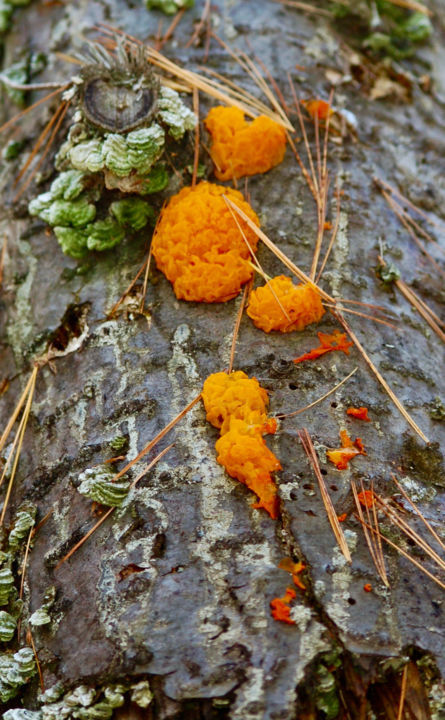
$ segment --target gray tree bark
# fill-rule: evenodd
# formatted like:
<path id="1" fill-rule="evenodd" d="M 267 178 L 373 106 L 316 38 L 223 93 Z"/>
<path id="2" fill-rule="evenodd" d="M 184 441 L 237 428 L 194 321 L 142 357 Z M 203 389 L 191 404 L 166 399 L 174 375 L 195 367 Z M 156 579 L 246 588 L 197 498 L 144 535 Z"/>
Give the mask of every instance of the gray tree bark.
<path id="1" fill-rule="evenodd" d="M 329 398 L 299 416 L 283 420 L 277 434 L 267 440 L 284 468 L 277 476 L 282 518 L 273 522 L 266 513 L 251 508 L 252 495 L 215 463 L 216 430 L 206 423 L 203 407 L 198 403 L 147 459 L 174 440 L 174 447 L 132 493 L 128 502 L 113 514 L 67 562 L 56 570 L 57 563 L 95 523 L 90 502 L 75 489 L 79 473 L 116 455 L 110 444 L 118 435 L 127 438 L 127 462 L 200 392 L 205 377 L 228 366 L 234 323 L 240 300 L 214 305 L 178 302 L 164 276 L 153 272 L 146 297 L 151 316 L 105 317 L 142 264 L 148 236 L 97 257 L 79 275 L 77 262 L 62 254 L 52 233 L 26 213 L 26 202 L 37 190 L 30 187 L 26 198 L 14 204 L 13 178 L 50 110 L 26 116 L 22 131 L 28 143 L 24 155 L 2 169 L 2 231 L 7 237 L 2 294 L 5 323 L 2 375 L 10 384 L 2 399 L 3 427 L 26 383 L 33 362 L 70 308 L 84 308 L 88 334 L 79 349 L 38 372 L 35 396 L 5 527 L 24 499 L 37 505 L 39 518 L 52 513 L 35 537 L 27 566 L 25 615 L 37 610 L 49 585 L 57 589 L 51 624 L 33 633 L 47 688 L 60 680 L 66 689 L 82 684 L 100 687 L 122 679 L 149 679 L 155 698 L 146 711 L 128 701 L 114 717 L 272 719 L 370 717 L 370 701 L 377 717 L 393 717 L 386 708 L 399 702 L 403 664 L 411 658 L 409 689 L 417 693 L 408 717 L 440 717 L 425 695 L 445 668 L 443 590 L 388 546 L 384 548 L 390 589 L 379 581 L 355 512 L 350 482 L 364 480 L 385 497 L 394 496 L 393 471 L 439 533 L 444 511 L 443 423 L 430 416 L 438 395 L 444 397 L 443 344 L 395 288 L 385 289 L 375 273 L 380 242 L 405 279 L 443 319 L 443 280 L 391 212 L 372 180 L 377 174 L 441 222 L 445 191 L 443 174 L 445 79 L 443 72 L 444 2 L 435 0 L 434 37 L 405 67 L 416 76 L 430 74 L 431 91 L 412 79 L 410 103 L 393 97 L 371 101 L 362 78 L 355 76 L 337 87 L 335 104 L 355 114 L 358 122 L 357 137 L 329 146 L 329 168 L 343 190 L 338 236 L 321 283 L 331 295 L 389 307 L 398 329 L 350 315 L 348 320 L 378 369 L 431 442 L 425 445 L 407 424 L 355 348 L 295 366 L 291 360 L 317 345 L 316 331 L 330 332 L 339 325 L 328 313 L 318 327 L 287 335 L 264 334 L 243 318 L 234 363 L 269 390 L 271 414 L 291 412 L 316 400 L 358 366 L 356 374 Z M 211 4 L 214 30 L 230 44 L 262 59 L 290 103 L 287 73 L 291 73 L 301 97 L 328 97 L 330 70 L 351 74 L 345 35 L 329 18 L 271 2 L 216 0 Z M 55 52 L 75 53 L 99 22 L 107 22 L 153 44 L 161 15 L 136 2 L 103 2 L 35 3 L 14 13 L 14 26 L 4 43 L 4 66 L 11 64 L 25 47 L 48 52 L 49 65 L 39 80 L 69 80 L 77 70 Z M 260 216 L 263 229 L 298 266 L 309 271 L 316 234 L 316 207 L 289 148 L 284 163 L 267 174 L 249 179 L 250 203 Z M 306 426 L 319 453 L 323 475 L 338 515 L 349 514 L 343 526 L 353 556 L 348 565 L 336 544 L 314 476 L 296 432 Z M 293 607 L 294 626 L 278 622 L 270 616 L 269 601 L 283 595 L 291 578 L 277 567 L 281 558 L 288 556 L 304 561 L 306 592 L 300 591 Z M 186 12 L 163 52 L 193 70 L 203 63 L 205 47 L 185 47 L 204 5 Z M 325 448 L 338 446 L 340 428 L 362 437 L 367 453 L 341 472 L 325 461 Z M 237 64 L 212 39 L 208 66 L 253 92 L 259 92 Z M 36 709 L 37 681 L 6 707 Z M 287 272 L 263 246 L 257 255 L 269 276 Z M 367 405 L 372 423 L 347 422 L 346 407 Z M 429 570 L 430 561 L 398 536 L 398 542 Z M 201 118 L 214 102 L 200 95 Z M 443 269 L 443 255 L 429 243 L 428 249 Z M 48 156 L 43 172 L 50 178 L 53 158 Z M 180 187 L 173 173 L 167 196 Z M 409 513 L 408 520 L 422 533 L 422 524 Z M 331 200 L 328 219 L 335 219 L 335 200 Z M 15 110 L 5 102 L 5 120 Z M 444 234 L 432 228 L 443 248 Z M 425 666 L 432 681 L 425 688 Z"/>

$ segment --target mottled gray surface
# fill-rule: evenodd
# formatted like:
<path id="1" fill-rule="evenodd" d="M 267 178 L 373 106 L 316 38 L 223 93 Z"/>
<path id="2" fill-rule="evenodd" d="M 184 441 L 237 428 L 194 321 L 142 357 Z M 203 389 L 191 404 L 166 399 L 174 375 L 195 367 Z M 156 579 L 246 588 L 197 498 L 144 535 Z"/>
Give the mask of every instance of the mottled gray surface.
<path id="1" fill-rule="evenodd" d="M 89 500 L 77 493 L 74 484 L 80 472 L 114 455 L 108 444 L 117 434 L 129 436 L 129 460 L 199 392 L 207 375 L 227 367 L 238 300 L 210 306 L 178 302 L 163 276 L 147 290 L 153 318 L 105 320 L 105 316 L 143 261 L 144 240 L 98 257 L 87 274 L 68 279 L 64 269 L 76 267 L 39 222 L 13 218 L 9 208 L 0 227 L 9 237 L 2 303 L 6 310 L 5 375 L 19 374 L 3 398 L 5 419 L 26 380 L 31 359 L 72 303 L 89 303 L 88 336 L 80 350 L 56 361 L 57 375 L 46 366 L 39 372 L 35 401 L 13 497 L 13 508 L 24 498 L 36 501 L 41 517 L 52 507 L 52 516 L 39 532 L 30 559 L 28 577 L 30 612 L 40 606 L 46 586 L 55 583 L 58 590 L 52 630 L 41 629 L 35 639 L 44 657 L 56 661 L 48 666 L 48 681 L 60 678 L 67 683 L 147 673 L 160 676 L 165 694 L 174 701 L 218 697 L 234 691 L 230 714 L 234 719 L 295 718 L 296 689 L 314 658 L 336 640 L 358 657 L 400 655 L 409 645 L 432 653 L 443 672 L 445 665 L 443 592 L 407 562 L 385 548 L 391 588 L 386 591 L 377 577 L 359 525 L 352 517 L 344 524 L 354 561 L 348 567 L 337 548 L 317 487 L 296 433 L 305 424 L 315 441 L 337 513 L 354 512 L 349 479 L 373 479 L 383 495 L 394 470 L 422 497 L 421 508 L 438 528 L 444 515 L 445 470 L 438 446 L 425 447 L 409 428 L 354 348 L 349 357 L 337 352 L 312 363 L 294 365 L 289 361 L 317 344 L 315 331 L 332 331 L 336 323 L 326 315 L 320 326 L 286 336 L 262 334 L 244 317 L 237 347 L 235 367 L 255 376 L 270 392 L 272 413 L 295 411 L 321 395 L 357 366 L 357 374 L 333 396 L 298 418 L 285 420 L 269 443 L 284 467 L 278 478 L 284 520 L 277 522 L 251 507 L 252 494 L 225 474 L 215 460 L 216 431 L 206 423 L 202 407 L 197 405 L 159 448 L 174 440 L 176 445 L 115 513 L 67 563 L 54 573 L 55 564 L 93 524 Z M 374 273 L 380 239 L 388 246 L 387 257 L 396 261 L 404 276 L 443 317 L 443 282 L 417 250 L 371 182 L 374 173 L 397 185 L 415 202 L 440 216 L 445 197 L 443 154 L 445 80 L 440 71 L 444 30 L 438 21 L 433 47 L 420 51 L 425 61 L 433 59 L 433 96 L 413 87 L 413 104 L 369 101 L 353 83 L 339 88 L 336 101 L 358 117 L 358 141 L 331 147 L 330 168 L 338 173 L 344 190 L 339 235 L 321 285 L 330 294 L 389 306 L 398 318 L 399 331 L 352 316 L 350 321 L 373 360 L 429 439 L 441 444 L 445 427 L 428 415 L 436 396 L 443 395 L 443 345 L 397 292 L 383 290 Z M 327 93 L 326 68 L 342 69 L 339 37 L 318 17 L 304 16 L 273 2 L 221 2 L 212 2 L 215 30 L 234 46 L 254 51 L 266 64 L 288 97 L 285 73 L 292 72 L 302 97 Z M 96 21 L 107 21 L 152 42 L 161 16 L 135 4 L 108 2 L 70 2 L 64 7 L 35 4 L 16 15 L 15 31 L 6 42 L 6 65 L 14 60 L 18 38 L 28 37 L 33 46 L 73 52 L 71 30 L 88 32 Z M 308 271 L 316 232 L 315 206 L 289 150 L 282 166 L 249 181 L 252 207 L 259 213 L 266 233 L 302 268 Z M 275 566 L 291 550 L 308 564 L 308 594 L 299 594 L 294 611 L 295 627 L 276 622 L 270 617 L 269 600 L 283 594 L 290 577 Z M 336 447 L 342 426 L 364 440 L 368 455 L 354 460 L 350 470 L 340 472 L 323 462 L 323 446 Z M 203 3 L 185 14 L 165 53 L 194 68 L 202 62 L 203 48 L 183 49 Z M 250 90 L 253 84 L 213 41 L 209 64 Z M 345 420 L 347 406 L 367 405 L 373 423 Z M 73 68 L 53 58 L 45 76 L 68 78 Z M 259 259 L 270 275 L 283 272 L 277 260 L 261 247 Z M 2 193 L 8 207 L 15 164 L 2 172 Z M 119 572 L 132 562 L 144 569 L 119 582 Z M 30 139 L 46 115 L 37 113 L 27 125 Z M 202 96 L 202 113 L 210 105 Z M 362 590 L 369 581 L 374 593 Z"/>

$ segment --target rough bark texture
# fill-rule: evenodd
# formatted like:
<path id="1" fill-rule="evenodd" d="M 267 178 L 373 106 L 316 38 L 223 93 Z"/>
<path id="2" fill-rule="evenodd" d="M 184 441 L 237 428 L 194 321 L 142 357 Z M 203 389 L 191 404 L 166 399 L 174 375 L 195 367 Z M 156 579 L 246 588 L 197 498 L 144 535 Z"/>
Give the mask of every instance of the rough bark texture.
<path id="1" fill-rule="evenodd" d="M 227 367 L 238 300 L 210 306 L 176 301 L 169 283 L 160 274 L 148 288 L 151 322 L 144 318 L 107 320 L 105 316 L 142 263 L 146 239 L 96 257 L 84 275 L 74 273 L 77 263 L 63 255 L 52 235 L 11 201 L 15 163 L 6 166 L 2 174 L 3 218 L 1 228 L 8 238 L 2 299 L 6 317 L 3 374 L 12 380 L 2 399 L 3 426 L 29 375 L 30 361 L 39 353 L 71 304 L 87 306 L 88 335 L 80 350 L 56 361 L 56 375 L 46 366 L 39 371 L 35 397 L 8 518 L 24 498 L 37 504 L 40 518 L 52 509 L 51 517 L 38 533 L 29 560 L 26 595 L 30 613 L 40 606 L 46 587 L 57 585 L 53 624 L 35 635 L 47 685 L 60 678 L 67 687 L 133 676 L 151 678 L 156 699 L 148 718 L 227 716 L 237 720 L 301 718 L 314 711 L 319 657 L 332 649 L 343 661 L 337 674 L 352 717 L 358 717 L 363 698 L 382 658 L 430 653 L 443 673 L 445 666 L 443 591 L 395 552 L 385 547 L 391 589 L 385 589 L 376 575 L 359 523 L 355 520 L 350 478 L 372 480 L 384 496 L 394 493 L 389 472 L 396 471 L 432 523 L 439 528 L 445 511 L 445 470 L 440 447 L 445 425 L 429 417 L 435 398 L 443 393 L 443 345 L 396 290 L 385 290 L 374 273 L 380 241 L 386 244 L 386 257 L 396 261 L 404 277 L 440 315 L 443 311 L 443 281 L 417 249 L 372 183 L 374 173 L 400 188 L 413 202 L 441 217 L 445 194 L 443 173 L 445 80 L 443 72 L 444 2 L 436 2 L 436 35 L 419 56 L 432 64 L 433 92 L 428 95 L 414 83 L 412 102 L 368 100 L 357 81 L 340 87 L 335 101 L 357 115 L 358 140 L 330 146 L 330 167 L 344 191 L 338 237 L 321 284 L 329 294 L 386 305 L 396 314 L 399 331 L 352 315 L 350 322 L 372 359 L 432 443 L 427 446 L 414 435 L 354 348 L 348 357 L 338 352 L 311 363 L 294 365 L 291 360 L 316 344 L 314 327 L 290 335 L 264 334 L 243 318 L 234 367 L 257 377 L 271 395 L 271 413 L 290 412 L 315 400 L 357 366 L 359 371 L 337 393 L 299 417 L 282 421 L 279 432 L 268 443 L 284 466 L 278 478 L 283 517 L 278 522 L 251 507 L 252 497 L 244 487 L 228 477 L 215 460 L 216 431 L 206 423 L 203 408 L 198 403 L 160 447 L 174 440 L 174 447 L 106 523 L 56 572 L 54 566 L 94 523 L 90 502 L 75 490 L 78 473 L 113 456 L 109 444 L 117 435 L 127 436 L 129 460 L 199 393 L 206 376 Z M 305 14 L 273 2 L 212 2 L 217 32 L 230 43 L 261 58 L 288 97 L 286 73 L 292 73 L 302 97 L 327 95 L 326 68 L 342 69 L 340 47 L 345 38 L 323 17 Z M 12 62 L 21 46 L 72 53 L 80 46 L 79 31 L 94 38 L 93 25 L 104 20 L 152 43 L 161 16 L 136 2 L 35 3 L 15 14 L 14 29 L 5 40 L 5 66 Z M 282 164 L 268 174 L 248 180 L 252 206 L 260 214 L 264 231 L 303 269 L 309 269 L 316 232 L 315 205 L 290 150 Z M 319 452 L 324 476 L 338 514 L 349 513 L 344 527 L 354 560 L 348 566 L 336 545 L 315 480 L 297 436 L 297 427 L 307 426 Z M 290 577 L 276 566 L 289 553 L 307 563 L 307 593 L 299 593 L 290 627 L 270 617 L 269 600 L 282 595 Z M 186 13 L 163 52 L 192 68 L 202 64 L 204 48 L 184 48 L 202 8 L 201 3 Z M 339 429 L 346 425 L 353 436 L 361 435 L 368 453 L 341 473 L 324 461 L 323 448 L 338 446 Z M 207 64 L 249 90 L 253 83 L 214 41 Z M 45 78 L 69 79 L 75 68 L 51 55 Z M 373 422 L 364 424 L 345 419 L 347 406 L 367 405 Z M 278 260 L 261 247 L 258 258 L 269 275 L 283 272 Z M 31 142 L 46 116 L 38 112 L 25 125 Z M 144 569 L 119 580 L 119 573 L 132 563 Z M 331 331 L 337 324 L 327 315 L 316 331 Z M 212 103 L 201 96 L 202 115 Z M 373 593 L 363 592 L 364 583 L 372 583 Z M 31 692 L 23 706 L 34 707 Z M 169 194 L 179 186 L 173 175 Z"/>

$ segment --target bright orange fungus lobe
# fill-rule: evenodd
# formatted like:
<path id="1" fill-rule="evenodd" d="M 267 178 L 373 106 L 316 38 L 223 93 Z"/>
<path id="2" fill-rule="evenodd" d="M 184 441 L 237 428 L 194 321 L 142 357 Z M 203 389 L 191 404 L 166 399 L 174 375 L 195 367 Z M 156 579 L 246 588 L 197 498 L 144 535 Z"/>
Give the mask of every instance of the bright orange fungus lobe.
<path id="1" fill-rule="evenodd" d="M 347 513 L 344 513 L 337 517 L 337 518 L 339 522 L 344 522 L 347 518 Z"/>
<path id="2" fill-rule="evenodd" d="M 236 107 L 229 107 L 219 106 L 212 109 L 207 116 L 205 123 L 207 129 L 213 138 L 210 153 L 215 166 L 215 175 L 218 180 L 224 181 L 265 172 L 278 164 L 283 160 L 286 144 L 286 134 L 284 128 L 271 119 L 263 115 L 250 122 L 246 122 L 243 111 Z"/>
<path id="3" fill-rule="evenodd" d="M 303 329 L 308 325 L 314 322 L 318 322 L 325 313 L 318 289 L 311 283 L 295 285 L 289 277 L 281 275 L 270 280 L 266 285 L 259 287 L 251 293 L 247 313 L 257 327 L 266 332 L 274 331 L 289 332 Z"/>
<path id="4" fill-rule="evenodd" d="M 366 407 L 362 407 L 356 408 L 352 407 L 347 409 L 347 415 L 349 415 L 357 419 L 358 419 L 369 422 L 372 420 L 368 417 L 368 410 Z"/>
<path id="5" fill-rule="evenodd" d="M 346 430 L 342 430 L 340 433 L 342 447 L 337 449 L 327 450 L 327 458 L 334 464 L 338 470 L 343 470 L 347 468 L 349 461 L 359 454 L 366 455 L 363 444 L 360 438 L 356 438 L 353 443 Z"/>
<path id="6" fill-rule="evenodd" d="M 370 490 L 366 490 L 359 493 L 358 494 L 358 498 L 360 503 L 363 507 L 372 508 L 375 503 L 375 498 L 374 493 Z"/>
<path id="7" fill-rule="evenodd" d="M 353 345 L 353 341 L 348 341 L 346 333 L 342 333 L 338 330 L 335 330 L 333 334 L 321 333 L 322 332 L 317 333 L 320 343 L 318 347 L 311 350 L 298 358 L 294 359 L 294 363 L 299 363 L 308 360 L 315 359 L 327 353 L 334 351 L 341 351 L 349 355 L 349 348 Z"/>
<path id="8" fill-rule="evenodd" d="M 218 454 L 217 461 L 224 466 L 230 476 L 243 483 L 258 496 L 259 500 L 253 507 L 265 509 L 274 520 L 279 517 L 279 504 L 276 485 L 270 473 L 281 469 L 281 463 L 267 446 L 263 438 L 263 434 L 274 433 L 277 427 L 276 419 L 267 417 L 268 395 L 255 378 L 250 378 L 241 370 L 229 375 L 223 372 L 212 374 L 205 381 L 202 392 L 207 420 L 221 431 L 221 436 L 215 446 Z"/>
<path id="9" fill-rule="evenodd" d="M 324 120 L 328 118 L 327 117 L 332 115 L 334 111 L 333 111 L 328 102 L 322 100 L 315 99 L 308 101 L 302 101 L 302 103 L 311 117 L 314 118 L 318 115 L 318 119 Z"/>
<path id="10" fill-rule="evenodd" d="M 368 583 L 364 585 L 363 588 L 366 592 L 371 592 L 372 590 L 372 585 L 369 583 Z"/>
<path id="11" fill-rule="evenodd" d="M 197 302 L 222 302 L 235 297 L 246 282 L 252 278 L 253 271 L 249 264 L 250 252 L 222 195 L 224 194 L 238 206 L 259 227 L 258 217 L 239 192 L 225 187 L 201 181 L 195 188 L 187 187 L 171 198 L 167 206 L 162 212 L 152 240 L 152 251 L 158 267 L 172 283 L 177 298 Z M 257 237 L 241 218 L 240 224 L 253 251 L 257 249 Z"/>
<path id="12" fill-rule="evenodd" d="M 306 586 L 303 583 L 298 576 L 306 567 L 302 562 L 295 563 L 291 558 L 283 558 L 278 565 L 279 568 L 285 570 L 291 574 L 294 584 L 303 591 L 306 590 Z"/>
<path id="13" fill-rule="evenodd" d="M 287 588 L 285 595 L 281 598 L 275 598 L 270 603 L 272 617 L 277 620 L 290 624 L 295 624 L 295 621 L 290 618 L 290 603 L 296 596 L 296 592 L 291 588 Z"/>

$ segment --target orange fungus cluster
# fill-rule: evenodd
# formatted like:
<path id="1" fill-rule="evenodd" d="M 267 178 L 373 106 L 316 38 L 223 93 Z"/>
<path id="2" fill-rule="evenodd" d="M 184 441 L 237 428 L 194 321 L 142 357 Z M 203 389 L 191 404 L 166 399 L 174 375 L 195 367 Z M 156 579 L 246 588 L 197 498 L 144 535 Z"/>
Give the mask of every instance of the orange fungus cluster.
<path id="1" fill-rule="evenodd" d="M 248 261 L 250 252 L 222 195 L 224 194 L 231 200 L 258 226 L 259 222 L 256 214 L 238 191 L 202 181 L 195 188 L 187 187 L 171 198 L 167 206 L 163 211 L 153 237 L 152 250 L 158 267 L 172 283 L 177 298 L 197 302 L 222 302 L 235 297 L 246 282 L 251 279 L 253 271 Z M 257 237 L 244 220 L 239 219 L 240 224 L 252 250 L 256 249 Z"/>
<path id="2" fill-rule="evenodd" d="M 217 179 L 224 181 L 265 172 L 278 164 L 283 160 L 286 144 L 286 134 L 284 129 L 276 122 L 265 116 L 261 116 L 250 122 L 246 121 L 242 110 L 236 107 L 229 107 L 219 106 L 212 109 L 207 116 L 205 123 L 207 129 L 213 138 L 210 153 L 215 166 L 215 175 Z"/>
<path id="3" fill-rule="evenodd" d="M 302 101 L 302 103 L 311 117 L 314 119 L 316 116 L 320 120 L 326 120 L 328 116 L 331 116 L 334 112 L 329 103 L 323 100 L 317 99 L 313 99 L 308 101 Z"/>
<path id="4" fill-rule="evenodd" d="M 277 620 L 290 624 L 295 624 L 295 621 L 290 618 L 290 603 L 296 596 L 296 592 L 291 587 L 287 587 L 285 595 L 281 598 L 275 598 L 270 603 L 272 617 Z"/>
<path id="5" fill-rule="evenodd" d="M 274 330 L 284 332 L 304 329 L 307 325 L 320 320 L 325 311 L 322 305 L 318 289 L 310 283 L 295 285 L 289 277 L 282 275 L 272 279 L 264 286 L 258 288 L 251 293 L 247 313 L 257 327 L 266 332 Z"/>
<path id="6" fill-rule="evenodd" d="M 338 330 L 335 330 L 334 333 L 330 334 L 319 332 L 318 335 L 320 345 L 294 360 L 294 363 L 299 363 L 308 360 L 315 359 L 327 353 L 334 351 L 341 351 L 349 355 L 349 349 L 353 344 L 352 340 L 348 342 L 346 333 L 342 333 Z"/>
<path id="7" fill-rule="evenodd" d="M 307 588 L 298 576 L 306 567 L 303 562 L 294 562 L 291 558 L 287 557 L 279 561 L 278 567 L 290 573 L 292 577 L 294 584 L 300 589 L 304 591 Z"/>
<path id="8" fill-rule="evenodd" d="M 327 457 L 335 465 L 338 470 L 343 470 L 347 468 L 349 461 L 359 454 L 366 455 L 366 453 L 362 442 L 360 438 L 356 438 L 353 443 L 346 430 L 342 430 L 340 433 L 341 443 L 342 447 L 337 449 L 332 449 L 327 451 Z"/>
<path id="9" fill-rule="evenodd" d="M 210 375 L 204 383 L 202 394 L 207 420 L 221 431 L 221 436 L 216 443 L 217 461 L 224 466 L 230 476 L 243 483 L 258 496 L 259 500 L 253 507 L 265 509 L 274 520 L 279 516 L 279 504 L 276 485 L 270 473 L 281 469 L 280 462 L 267 446 L 263 438 L 264 433 L 275 433 L 277 425 L 275 420 L 267 417 L 268 395 L 255 378 L 250 378 L 240 370 L 229 375 L 223 372 Z"/>
<path id="10" fill-rule="evenodd" d="M 347 409 L 347 415 L 351 416 L 357 419 L 365 421 L 370 422 L 371 420 L 368 415 L 368 409 L 365 407 L 360 407 L 358 408 L 352 407 Z"/>

